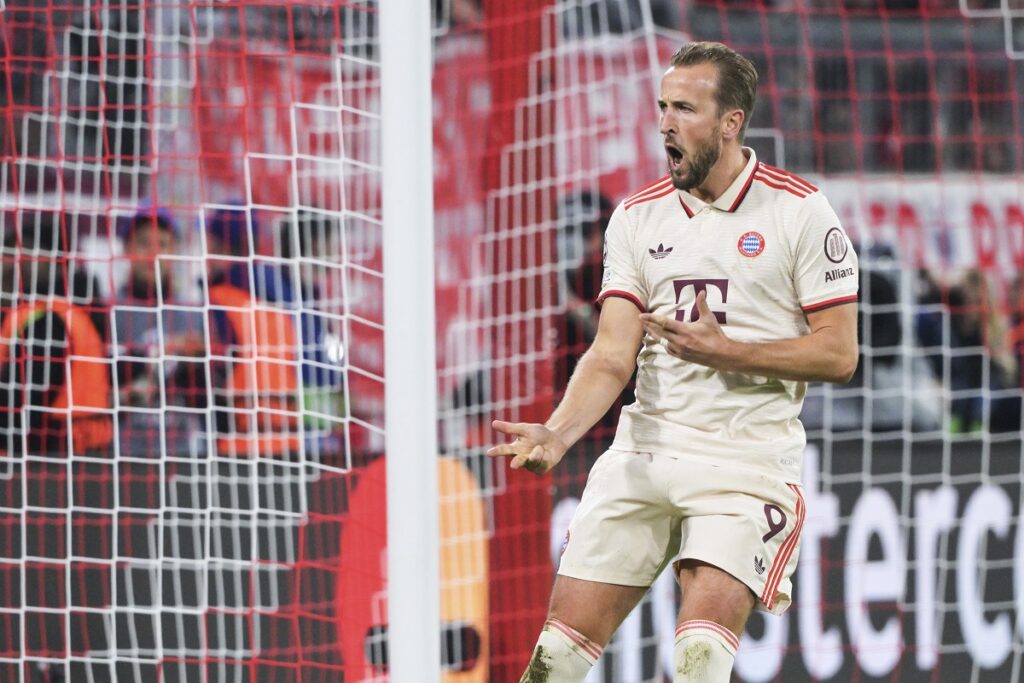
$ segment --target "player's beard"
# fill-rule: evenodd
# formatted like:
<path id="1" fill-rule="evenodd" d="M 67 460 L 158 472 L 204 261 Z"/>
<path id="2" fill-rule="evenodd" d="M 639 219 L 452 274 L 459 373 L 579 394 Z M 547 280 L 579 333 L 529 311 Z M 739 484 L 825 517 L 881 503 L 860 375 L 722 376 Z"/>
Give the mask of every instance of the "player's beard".
<path id="1" fill-rule="evenodd" d="M 692 155 L 688 154 L 684 157 L 688 162 L 688 171 L 680 176 L 679 169 L 671 170 L 672 182 L 675 188 L 687 192 L 702 185 L 706 180 L 711 170 L 721 157 L 722 149 L 718 126 L 716 127 L 704 142 L 700 144 Z"/>

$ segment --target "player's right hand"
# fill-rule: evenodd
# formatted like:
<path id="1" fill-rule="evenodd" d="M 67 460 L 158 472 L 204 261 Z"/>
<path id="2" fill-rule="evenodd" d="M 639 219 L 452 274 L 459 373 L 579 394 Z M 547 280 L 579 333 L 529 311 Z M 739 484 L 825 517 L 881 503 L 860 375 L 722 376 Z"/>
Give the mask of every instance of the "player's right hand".
<path id="1" fill-rule="evenodd" d="M 491 426 L 498 432 L 516 437 L 512 442 L 490 448 L 486 453 L 489 456 L 511 456 L 510 465 L 512 469 L 524 468 L 536 474 L 543 474 L 551 470 L 563 457 L 568 447 L 556 433 L 543 425 L 534 423 L 512 423 L 494 419 Z"/>

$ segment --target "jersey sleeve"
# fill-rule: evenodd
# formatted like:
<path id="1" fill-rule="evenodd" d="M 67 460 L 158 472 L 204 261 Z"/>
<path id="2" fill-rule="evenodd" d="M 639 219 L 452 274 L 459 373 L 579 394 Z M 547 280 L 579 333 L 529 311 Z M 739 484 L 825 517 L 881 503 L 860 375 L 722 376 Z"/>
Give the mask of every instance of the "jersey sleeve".
<path id="1" fill-rule="evenodd" d="M 800 306 L 807 313 L 846 303 L 857 301 L 859 278 L 858 259 L 851 243 L 837 216 L 825 197 L 820 192 L 807 197 L 797 216 L 797 235 L 795 253 L 794 282 Z"/>
<path id="2" fill-rule="evenodd" d="M 605 234 L 602 286 L 597 301 L 598 305 L 609 297 L 619 297 L 631 300 L 642 312 L 647 310 L 648 293 L 636 264 L 635 250 L 634 227 L 630 222 L 621 203 L 612 216 Z"/>

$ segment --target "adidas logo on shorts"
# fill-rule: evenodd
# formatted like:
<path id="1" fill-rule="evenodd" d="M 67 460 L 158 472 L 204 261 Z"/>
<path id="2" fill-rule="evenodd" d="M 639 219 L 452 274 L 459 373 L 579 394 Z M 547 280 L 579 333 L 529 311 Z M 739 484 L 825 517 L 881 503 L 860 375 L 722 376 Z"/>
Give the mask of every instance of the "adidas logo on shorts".
<path id="1" fill-rule="evenodd" d="M 763 574 L 766 568 L 764 563 L 762 559 L 755 555 L 754 558 L 754 566 L 755 572 L 759 575 Z"/>

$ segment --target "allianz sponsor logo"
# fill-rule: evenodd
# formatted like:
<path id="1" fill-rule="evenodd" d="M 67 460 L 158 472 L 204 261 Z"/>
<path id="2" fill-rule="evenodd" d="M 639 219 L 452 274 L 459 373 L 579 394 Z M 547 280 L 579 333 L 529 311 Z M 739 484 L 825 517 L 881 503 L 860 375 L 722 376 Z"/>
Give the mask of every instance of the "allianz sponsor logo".
<path id="1" fill-rule="evenodd" d="M 851 267 L 846 268 L 837 268 L 826 272 L 825 277 L 825 282 L 830 282 L 853 275 L 855 270 Z"/>

